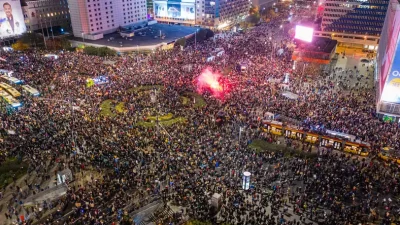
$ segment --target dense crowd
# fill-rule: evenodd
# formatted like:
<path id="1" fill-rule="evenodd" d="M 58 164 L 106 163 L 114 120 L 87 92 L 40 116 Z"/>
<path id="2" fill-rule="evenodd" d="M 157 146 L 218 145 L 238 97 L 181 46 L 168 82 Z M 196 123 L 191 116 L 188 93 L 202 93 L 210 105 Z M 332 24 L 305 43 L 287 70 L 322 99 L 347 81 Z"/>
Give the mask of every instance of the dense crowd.
<path id="1" fill-rule="evenodd" d="M 21 186 L 8 186 L 12 193 L 11 200 L 3 208 L 7 221 L 19 221 L 21 214 L 29 215 L 30 220 L 41 218 L 44 212 L 52 211 L 40 224 L 109 224 L 113 223 L 134 224 L 125 215 L 160 197 L 166 202 L 183 207 L 183 213 L 191 218 L 231 224 L 364 224 L 375 221 L 385 224 L 397 219 L 400 209 L 395 198 L 399 193 L 399 170 L 395 167 L 385 167 L 371 159 L 356 159 L 337 153 L 319 151 L 317 159 L 304 159 L 271 152 L 262 153 L 246 148 L 254 139 L 279 140 L 259 128 L 268 111 L 300 121 L 305 129 L 323 128 L 355 135 L 358 139 L 369 142 L 375 152 L 384 146 L 399 147 L 398 124 L 385 123 L 378 119 L 374 107 L 374 95 L 367 83 L 373 69 L 367 75 L 335 67 L 325 79 L 316 74 L 309 80 L 300 71 L 292 69 L 291 52 L 291 40 L 279 19 L 264 23 L 242 34 L 225 34 L 196 45 L 190 45 L 183 50 L 157 51 L 149 55 L 138 54 L 105 58 L 74 52 L 58 52 L 59 59 L 45 59 L 43 51 L 0 53 L 7 62 L 0 62 L 2 68 L 14 71 L 14 75 L 40 90 L 41 98 L 23 97 L 24 106 L 15 112 L 2 111 L 0 128 L 2 135 L 0 150 L 3 156 L 18 156 L 29 162 L 28 175 L 35 180 L 26 179 Z M 37 207 L 22 210 L 21 205 L 26 197 L 45 190 L 53 167 L 59 170 L 70 168 L 76 177 L 91 177 L 85 185 L 71 184 L 66 195 L 54 202 L 44 201 Z M 224 74 L 227 89 L 224 98 L 215 98 L 210 94 L 204 93 L 205 105 L 198 108 L 195 98 L 189 97 L 189 101 L 184 103 L 181 96 L 196 92 L 195 78 L 206 68 Z M 169 114 L 185 118 L 186 122 L 165 126 L 141 126 L 140 122 L 151 116 Z M 101 103 L 108 99 L 125 103 L 126 112 L 112 116 L 102 115 Z M 281 83 L 286 73 L 290 73 L 290 91 L 300 96 L 297 100 L 289 99 L 281 95 Z M 222 194 L 222 208 L 216 216 L 212 216 L 209 201 L 213 192 Z M 242 171 L 252 172 L 252 190 L 243 192 L 241 186 Z M 109 83 L 86 88 L 86 80 L 101 75 L 108 77 Z M 205 61 L 216 48 L 224 48 L 224 54 L 210 62 Z M 139 91 L 140 86 L 160 85 L 156 93 L 152 90 Z M 237 63 L 244 63 L 249 67 L 245 73 L 236 70 Z M 350 86 L 351 75 L 361 79 L 356 85 Z M 217 114 L 225 117 L 222 124 L 216 122 Z M 151 101 L 152 94 L 156 94 L 156 101 Z M 299 215 L 290 218 L 289 213 Z M 114 64 L 103 64 L 111 60 Z M 6 135 L 9 130 L 16 133 Z M 180 221 L 174 216 L 171 220 Z"/>

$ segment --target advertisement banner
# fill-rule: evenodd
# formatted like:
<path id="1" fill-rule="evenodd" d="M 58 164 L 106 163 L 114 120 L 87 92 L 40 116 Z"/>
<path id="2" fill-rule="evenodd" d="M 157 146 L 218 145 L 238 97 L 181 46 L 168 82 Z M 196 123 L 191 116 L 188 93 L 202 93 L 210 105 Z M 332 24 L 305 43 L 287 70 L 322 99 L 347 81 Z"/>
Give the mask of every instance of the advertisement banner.
<path id="1" fill-rule="evenodd" d="M 382 95 L 381 100 L 386 102 L 399 103 L 400 103 L 400 48 L 399 43 L 397 43 L 397 47 L 394 58 L 392 62 L 392 67 L 388 76 L 386 80 L 385 86 L 384 86 Z"/>
<path id="2" fill-rule="evenodd" d="M 192 2 L 187 2 L 189 1 L 183 2 L 178 1 L 174 0 L 176 1 L 155 1 L 154 4 L 154 8 L 155 16 L 158 17 L 167 17 L 173 19 L 195 19 L 195 5 L 194 1 Z"/>
<path id="3" fill-rule="evenodd" d="M 392 65 L 394 56 L 396 50 L 396 46 L 400 31 L 400 11 L 392 8 L 393 7 L 388 7 L 388 12 L 387 10 L 384 26 L 381 34 L 378 51 L 377 59 L 378 63 L 377 68 L 378 66 L 379 85 L 378 87 L 379 95 L 383 94 L 383 89 L 388 77 L 389 73 L 390 66 Z M 398 5 L 397 0 L 390 0 L 389 6 L 392 5 Z"/>
<path id="4" fill-rule="evenodd" d="M 26 32 L 26 28 L 24 20 L 24 18 L 19 0 L 0 0 L 0 36 L 1 38 L 5 38 L 22 34 L 22 33 Z"/>

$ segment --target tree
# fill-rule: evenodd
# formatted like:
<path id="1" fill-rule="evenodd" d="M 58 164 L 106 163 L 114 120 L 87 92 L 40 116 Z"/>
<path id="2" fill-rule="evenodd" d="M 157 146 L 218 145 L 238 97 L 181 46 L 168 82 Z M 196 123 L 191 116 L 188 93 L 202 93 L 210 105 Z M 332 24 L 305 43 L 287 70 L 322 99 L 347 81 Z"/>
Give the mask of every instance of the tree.
<path id="1" fill-rule="evenodd" d="M 92 46 L 85 46 L 84 50 L 83 48 L 84 53 L 88 54 L 89 55 L 97 55 L 98 53 L 97 48 L 96 48 Z"/>
<path id="2" fill-rule="evenodd" d="M 210 29 L 206 29 L 207 33 L 206 35 L 206 39 L 210 38 L 214 36 L 214 32 Z"/>
<path id="3" fill-rule="evenodd" d="M 252 14 L 247 17 L 246 18 L 246 22 L 251 24 L 253 25 L 258 23 L 260 19 L 259 15 L 257 14 Z"/>
<path id="4" fill-rule="evenodd" d="M 186 43 L 186 38 L 183 37 L 183 38 L 178 39 L 175 43 L 174 45 L 175 47 L 180 46 L 185 47 Z"/>
<path id="5" fill-rule="evenodd" d="M 17 41 L 16 43 L 12 44 L 12 48 L 15 50 L 20 51 L 24 51 L 28 49 L 29 49 L 29 45 L 25 43 L 24 43 L 21 41 Z"/>
<path id="6" fill-rule="evenodd" d="M 208 33 L 207 29 L 200 29 L 197 33 L 197 41 L 203 41 L 207 39 L 207 33 Z"/>
<path id="7" fill-rule="evenodd" d="M 87 46 L 83 49 L 84 53 L 85 53 L 89 55 L 106 56 L 113 56 L 117 55 L 117 52 L 113 49 L 111 49 L 107 47 L 102 47 L 98 48 L 91 46 Z"/>
<path id="8" fill-rule="evenodd" d="M 255 14 L 259 14 L 259 8 L 256 6 L 251 6 L 249 12 L 250 15 Z"/>
<path id="9" fill-rule="evenodd" d="M 62 38 L 49 39 L 46 42 L 48 48 L 51 49 L 57 50 L 70 49 L 71 45 L 71 43 L 66 38 L 62 37 Z"/>
<path id="10" fill-rule="evenodd" d="M 36 46 L 40 47 L 44 46 L 44 40 L 42 35 L 37 33 L 33 33 L 35 32 L 31 33 L 25 33 L 18 39 L 23 43 L 28 44 L 30 46 Z"/>

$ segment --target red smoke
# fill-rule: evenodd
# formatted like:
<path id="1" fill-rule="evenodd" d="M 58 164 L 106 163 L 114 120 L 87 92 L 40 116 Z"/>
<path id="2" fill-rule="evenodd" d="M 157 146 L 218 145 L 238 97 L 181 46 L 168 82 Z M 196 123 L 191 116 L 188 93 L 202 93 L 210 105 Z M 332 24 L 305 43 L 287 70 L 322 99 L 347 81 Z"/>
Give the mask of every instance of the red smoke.
<path id="1" fill-rule="evenodd" d="M 224 84 L 224 80 L 222 79 L 222 75 L 218 73 L 215 73 L 208 68 L 207 68 L 197 77 L 196 82 L 197 88 L 197 92 L 202 94 L 206 91 L 210 91 L 213 96 L 217 98 L 223 98 L 224 96 L 224 92 L 226 92 L 226 88 Z"/>

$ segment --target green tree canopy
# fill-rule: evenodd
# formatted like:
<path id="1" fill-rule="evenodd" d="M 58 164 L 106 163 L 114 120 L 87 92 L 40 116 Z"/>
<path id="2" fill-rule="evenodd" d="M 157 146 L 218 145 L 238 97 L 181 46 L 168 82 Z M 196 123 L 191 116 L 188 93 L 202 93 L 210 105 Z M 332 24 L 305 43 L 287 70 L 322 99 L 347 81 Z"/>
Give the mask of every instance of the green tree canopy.
<path id="1" fill-rule="evenodd" d="M 251 24 L 257 24 L 259 22 L 260 18 L 261 17 L 257 14 L 251 14 L 253 15 L 248 15 L 250 16 L 246 17 L 246 22 L 250 23 Z"/>
<path id="2" fill-rule="evenodd" d="M 44 46 L 44 40 L 42 35 L 34 32 L 30 33 L 24 33 L 19 39 L 21 42 L 26 44 L 30 46 Z"/>
<path id="3" fill-rule="evenodd" d="M 177 46 L 181 46 L 185 47 L 186 43 L 186 37 L 185 39 L 184 37 L 179 39 L 175 42 L 174 46 L 176 47 Z"/>

